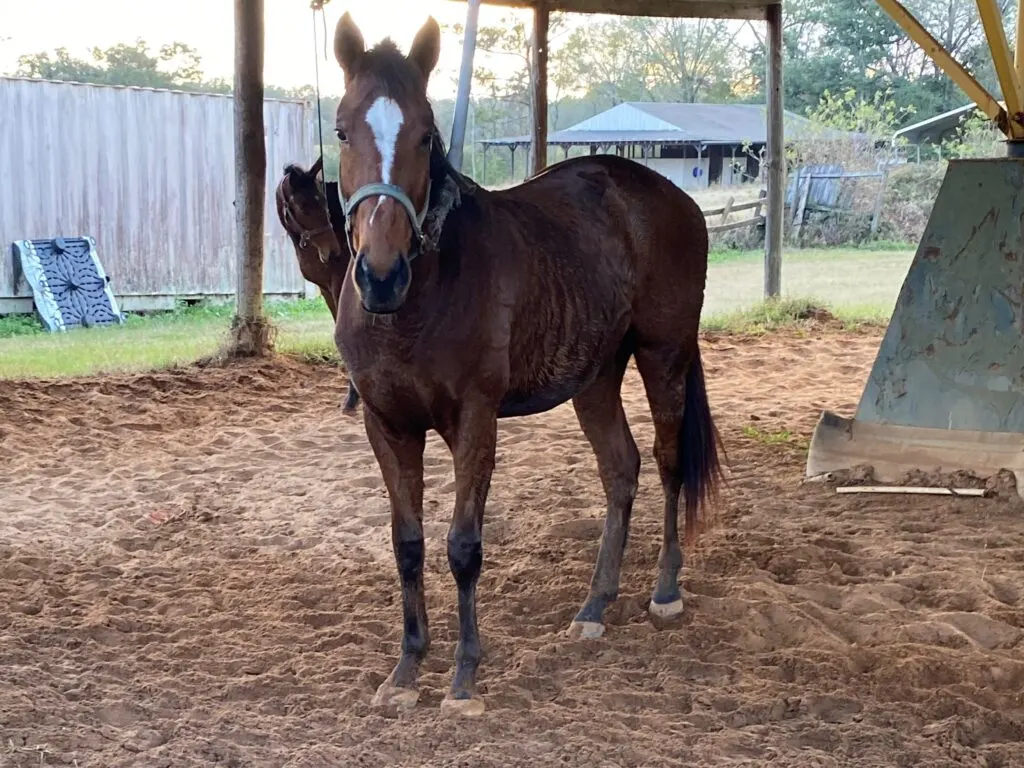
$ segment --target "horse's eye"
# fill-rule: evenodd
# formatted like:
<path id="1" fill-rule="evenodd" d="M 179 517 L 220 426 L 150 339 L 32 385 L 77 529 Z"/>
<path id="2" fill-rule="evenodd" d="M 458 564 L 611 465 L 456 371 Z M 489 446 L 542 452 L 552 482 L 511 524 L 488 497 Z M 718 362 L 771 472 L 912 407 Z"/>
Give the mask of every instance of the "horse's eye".
<path id="1" fill-rule="evenodd" d="M 348 141 L 347 135 L 343 129 L 336 129 L 336 134 L 339 140 L 344 143 Z"/>
<path id="2" fill-rule="evenodd" d="M 422 138 L 420 144 L 421 147 L 426 148 L 430 147 L 432 142 L 432 133 L 427 132 Z"/>

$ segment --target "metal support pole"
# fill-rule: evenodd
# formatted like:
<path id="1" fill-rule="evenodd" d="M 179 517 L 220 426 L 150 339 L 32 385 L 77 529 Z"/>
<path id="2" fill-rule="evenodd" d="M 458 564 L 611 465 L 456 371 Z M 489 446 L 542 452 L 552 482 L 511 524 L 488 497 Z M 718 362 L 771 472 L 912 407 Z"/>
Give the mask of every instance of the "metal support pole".
<path id="1" fill-rule="evenodd" d="M 547 96 L 549 9 L 547 3 L 542 0 L 534 8 L 532 67 L 532 92 L 531 96 L 532 110 L 531 152 L 529 174 L 537 174 L 547 166 L 547 127 L 548 111 Z"/>
<path id="2" fill-rule="evenodd" d="M 468 0 L 467 15 L 462 57 L 451 138 L 448 154 L 448 158 L 455 170 L 461 170 L 463 161 L 465 136 L 473 71 L 473 63 L 476 46 L 480 0 Z"/>

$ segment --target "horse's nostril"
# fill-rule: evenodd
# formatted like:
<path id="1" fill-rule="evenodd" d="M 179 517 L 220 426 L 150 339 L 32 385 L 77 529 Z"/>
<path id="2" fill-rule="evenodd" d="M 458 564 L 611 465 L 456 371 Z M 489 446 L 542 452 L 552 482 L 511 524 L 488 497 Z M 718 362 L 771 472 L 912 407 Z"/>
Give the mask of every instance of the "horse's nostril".
<path id="1" fill-rule="evenodd" d="M 407 270 L 406 260 L 397 254 L 384 270 L 371 266 L 365 252 L 358 254 L 357 261 L 357 269 L 363 278 L 370 282 L 380 284 L 392 282 L 401 277 Z"/>
<path id="2" fill-rule="evenodd" d="M 361 252 L 357 255 L 356 264 L 357 273 L 363 278 L 367 280 L 371 279 L 371 276 L 365 252 Z"/>

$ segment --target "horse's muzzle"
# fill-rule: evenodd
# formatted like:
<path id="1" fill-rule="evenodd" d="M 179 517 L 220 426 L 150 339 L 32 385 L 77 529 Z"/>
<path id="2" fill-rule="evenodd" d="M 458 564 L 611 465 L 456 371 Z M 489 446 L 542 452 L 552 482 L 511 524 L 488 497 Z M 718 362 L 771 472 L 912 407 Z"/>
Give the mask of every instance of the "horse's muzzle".
<path id="1" fill-rule="evenodd" d="M 411 270 L 409 259 L 403 255 L 397 256 L 389 271 L 382 276 L 369 266 L 364 252 L 357 255 L 354 272 L 355 280 L 361 296 L 361 303 L 366 311 L 376 314 L 386 314 L 396 312 L 404 303 L 411 281 Z"/>

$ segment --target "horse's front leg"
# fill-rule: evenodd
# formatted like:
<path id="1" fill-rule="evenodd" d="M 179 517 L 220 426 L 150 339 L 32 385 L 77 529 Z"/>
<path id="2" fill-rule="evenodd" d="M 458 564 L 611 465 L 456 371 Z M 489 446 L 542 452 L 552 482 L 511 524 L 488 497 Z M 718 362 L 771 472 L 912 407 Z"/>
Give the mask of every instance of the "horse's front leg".
<path id="1" fill-rule="evenodd" d="M 476 615 L 476 588 L 483 560 L 482 533 L 484 509 L 495 461 L 497 422 L 497 407 L 483 403 L 464 406 L 458 416 L 457 421 L 442 433 L 452 450 L 456 484 L 455 508 L 447 539 L 447 550 L 449 565 L 458 589 L 459 639 L 455 654 L 456 666 L 449 695 L 442 704 L 443 708 L 455 710 L 467 715 L 478 715 L 484 711 L 484 703 L 476 696 L 476 676 L 482 653 Z"/>
<path id="2" fill-rule="evenodd" d="M 395 704 L 401 707 L 412 707 L 418 699 L 417 682 L 420 664 L 429 647 L 429 634 L 424 589 L 424 539 L 422 517 L 423 491 L 423 455 L 425 444 L 425 432 L 404 432 L 392 428 L 364 407 L 364 419 L 367 434 L 382 473 L 390 499 L 393 549 L 401 582 L 403 617 L 402 654 L 395 668 L 373 697 L 372 704 L 379 706 Z"/>

